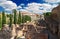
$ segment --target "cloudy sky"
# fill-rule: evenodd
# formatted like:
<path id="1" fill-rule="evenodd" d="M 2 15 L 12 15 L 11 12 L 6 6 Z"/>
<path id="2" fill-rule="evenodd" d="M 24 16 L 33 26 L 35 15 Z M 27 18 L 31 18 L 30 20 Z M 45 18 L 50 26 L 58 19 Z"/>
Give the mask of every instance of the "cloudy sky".
<path id="1" fill-rule="evenodd" d="M 51 12 L 51 11 L 54 7 L 58 6 L 58 4 L 60 1 L 60 0 L 0 0 L 0 12 L 3 11 L 7 12 L 8 13 L 12 13 L 10 12 L 14 9 L 21 11 L 31 12 L 36 13 L 40 13 L 41 14 L 45 12 Z"/>

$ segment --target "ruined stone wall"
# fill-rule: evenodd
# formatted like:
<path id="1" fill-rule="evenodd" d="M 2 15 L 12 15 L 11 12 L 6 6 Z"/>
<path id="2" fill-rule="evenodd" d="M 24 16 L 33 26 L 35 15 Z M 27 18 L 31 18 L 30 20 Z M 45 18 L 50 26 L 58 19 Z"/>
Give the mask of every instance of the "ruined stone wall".
<path id="1" fill-rule="evenodd" d="M 60 5 L 59 5 L 53 9 L 52 12 L 52 18 L 59 23 L 58 26 L 58 31 L 59 29 L 58 34 L 59 37 L 60 35 Z M 58 38 L 60 39 L 60 37 Z"/>

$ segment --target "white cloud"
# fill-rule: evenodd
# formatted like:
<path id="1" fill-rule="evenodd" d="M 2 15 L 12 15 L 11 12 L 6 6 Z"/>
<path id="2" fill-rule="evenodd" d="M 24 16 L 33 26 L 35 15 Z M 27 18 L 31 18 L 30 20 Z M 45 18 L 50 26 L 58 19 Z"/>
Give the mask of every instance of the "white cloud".
<path id="1" fill-rule="evenodd" d="M 18 11 L 22 9 L 21 5 L 20 7 L 19 5 L 17 8 Z"/>
<path id="2" fill-rule="evenodd" d="M 1 6 L 7 11 L 11 11 L 12 9 L 16 9 L 17 7 L 17 6 L 14 2 L 6 0 L 0 0 L 0 6 Z"/>
<path id="3" fill-rule="evenodd" d="M 13 9 L 17 8 L 16 4 L 11 1 L 8 1 L 4 2 L 1 6 L 6 9 Z"/>
<path id="4" fill-rule="evenodd" d="M 28 2 L 27 7 L 24 7 L 24 4 L 21 4 L 21 5 L 17 7 L 17 6 L 14 2 L 7 0 L 0 0 L 0 6 L 2 6 L 5 10 L 6 11 L 11 11 L 12 9 L 16 9 L 22 11 L 30 12 L 37 13 L 41 13 L 41 14 L 45 12 L 50 12 L 53 8 L 57 6 L 56 4 L 51 4 L 53 5 L 44 3 L 43 4 L 37 3 L 29 3 Z M 45 2 L 48 2 L 48 0 L 45 0 Z M 22 9 L 22 5 L 23 7 L 24 9 Z M 52 2 L 51 0 L 50 2 Z"/>
<path id="5" fill-rule="evenodd" d="M 0 4 L 5 2 L 10 0 L 0 0 Z"/>
<path id="6" fill-rule="evenodd" d="M 27 11 L 35 13 L 40 13 L 41 14 L 45 12 L 51 12 L 52 9 L 58 5 L 54 5 L 43 3 L 44 4 L 36 3 L 29 3 L 26 8 L 25 6 L 24 9 L 20 9 L 20 10 L 25 11 Z"/>
<path id="7" fill-rule="evenodd" d="M 21 5 L 20 3 L 20 6 L 24 6 L 23 2 Z"/>
<path id="8" fill-rule="evenodd" d="M 17 9 L 21 9 L 23 7 L 19 6 L 18 5 Z"/>
<path id="9" fill-rule="evenodd" d="M 42 0 L 49 3 L 56 3 L 60 2 L 60 0 Z"/>
<path id="10" fill-rule="evenodd" d="M 20 11 L 29 12 L 28 10 L 24 9 L 20 9 Z"/>

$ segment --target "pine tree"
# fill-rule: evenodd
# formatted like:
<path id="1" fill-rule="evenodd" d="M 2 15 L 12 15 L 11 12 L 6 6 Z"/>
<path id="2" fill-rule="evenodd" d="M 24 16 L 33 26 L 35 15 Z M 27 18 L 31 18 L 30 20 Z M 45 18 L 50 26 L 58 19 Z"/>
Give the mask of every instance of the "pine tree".
<path id="1" fill-rule="evenodd" d="M 16 15 L 17 11 L 15 9 L 13 10 L 14 16 L 14 24 L 18 23 L 17 22 L 17 13 Z"/>
<path id="2" fill-rule="evenodd" d="M 2 13 L 2 27 L 5 23 L 6 25 L 6 18 L 4 10 Z"/>
<path id="3" fill-rule="evenodd" d="M 21 24 L 22 23 L 21 14 L 19 10 L 18 22 L 16 23 Z"/>

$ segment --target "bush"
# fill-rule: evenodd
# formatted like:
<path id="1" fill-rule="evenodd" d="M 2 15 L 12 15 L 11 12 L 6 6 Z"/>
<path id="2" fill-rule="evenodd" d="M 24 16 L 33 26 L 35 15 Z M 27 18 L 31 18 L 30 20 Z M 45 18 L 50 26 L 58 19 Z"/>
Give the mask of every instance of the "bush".
<path id="1" fill-rule="evenodd" d="M 24 23 L 28 21 L 31 21 L 31 17 L 27 15 L 26 15 L 22 17 L 22 22 Z"/>
<path id="2" fill-rule="evenodd" d="M 51 12 L 47 12 L 47 13 L 42 14 L 45 16 L 51 16 Z"/>

